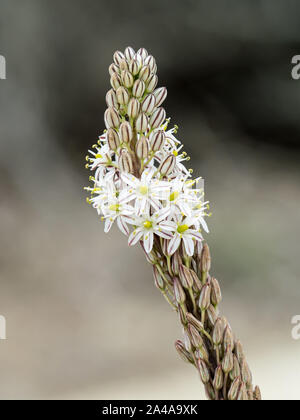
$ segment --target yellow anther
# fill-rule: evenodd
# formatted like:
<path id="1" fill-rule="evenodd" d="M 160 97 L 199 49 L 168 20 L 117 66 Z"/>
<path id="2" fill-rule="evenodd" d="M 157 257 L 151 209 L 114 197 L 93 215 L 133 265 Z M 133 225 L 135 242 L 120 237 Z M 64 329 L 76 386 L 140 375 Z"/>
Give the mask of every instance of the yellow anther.
<path id="1" fill-rule="evenodd" d="M 175 191 L 171 193 L 169 197 L 169 201 L 173 201 L 177 199 L 179 195 L 179 192 L 177 191 Z"/>
<path id="2" fill-rule="evenodd" d="M 104 157 L 100 154 L 96 154 L 95 157 L 97 159 Z"/>

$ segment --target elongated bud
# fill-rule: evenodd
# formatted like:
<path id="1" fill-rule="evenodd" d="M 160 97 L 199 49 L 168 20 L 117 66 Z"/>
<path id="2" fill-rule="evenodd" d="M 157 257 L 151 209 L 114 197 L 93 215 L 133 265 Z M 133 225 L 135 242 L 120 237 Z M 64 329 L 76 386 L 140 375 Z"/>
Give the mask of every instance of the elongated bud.
<path id="1" fill-rule="evenodd" d="M 125 60 L 121 60 L 119 64 L 119 67 L 121 71 L 125 70 L 128 71 L 128 64 L 126 60 L 124 59 Z"/>
<path id="2" fill-rule="evenodd" d="M 222 322 L 221 318 L 217 318 L 217 319 L 214 326 L 212 338 L 213 342 L 215 345 L 219 345 L 222 341 L 223 334 L 224 330 L 223 322 Z"/>
<path id="3" fill-rule="evenodd" d="M 234 347 L 234 340 L 231 328 L 227 325 L 224 332 L 223 343 L 224 350 L 230 350 L 232 351 Z"/>
<path id="4" fill-rule="evenodd" d="M 113 59 L 116 65 L 119 65 L 121 61 L 125 59 L 125 58 L 124 54 L 120 51 L 116 51 L 113 56 Z"/>
<path id="5" fill-rule="evenodd" d="M 193 278 L 193 289 L 197 294 L 201 291 L 202 287 L 202 284 L 199 278 L 194 270 L 191 270 L 191 274 Z"/>
<path id="6" fill-rule="evenodd" d="M 262 399 L 261 394 L 261 393 L 260 389 L 257 385 L 254 390 L 254 399 L 256 400 L 260 400 Z"/>
<path id="7" fill-rule="evenodd" d="M 120 138 L 122 142 L 128 143 L 131 141 L 132 137 L 132 128 L 130 124 L 126 121 L 122 123 L 121 122 L 119 133 Z"/>
<path id="8" fill-rule="evenodd" d="M 136 53 L 134 57 L 134 61 L 135 59 L 138 65 L 139 69 L 139 72 L 143 64 L 143 60 L 142 56 L 138 53 Z"/>
<path id="9" fill-rule="evenodd" d="M 138 53 L 142 58 L 144 61 L 148 55 L 148 53 L 146 49 L 145 48 L 141 48 L 137 51 L 137 55 Z"/>
<path id="10" fill-rule="evenodd" d="M 165 289 L 165 284 L 164 280 L 159 272 L 155 264 L 153 267 L 153 272 L 155 284 L 158 289 L 163 290 Z"/>
<path id="11" fill-rule="evenodd" d="M 182 265 L 179 268 L 179 277 L 183 286 L 183 287 L 187 289 L 192 288 L 193 282 L 193 278 L 190 273 L 191 269 L 190 271 L 186 266 Z"/>
<path id="12" fill-rule="evenodd" d="M 111 77 L 114 73 L 118 74 L 120 70 L 118 66 L 114 63 L 112 63 L 109 67 L 109 73 Z"/>
<path id="13" fill-rule="evenodd" d="M 234 354 L 233 356 L 233 369 L 231 370 L 229 375 L 231 380 L 234 381 L 235 378 L 240 376 L 240 368 L 239 363 L 236 356 Z"/>
<path id="14" fill-rule="evenodd" d="M 201 310 L 205 310 L 209 307 L 210 303 L 210 298 L 211 288 L 210 284 L 207 283 L 202 287 L 199 298 L 199 306 Z"/>
<path id="15" fill-rule="evenodd" d="M 170 174 L 174 169 L 176 161 L 176 159 L 174 155 L 172 154 L 168 156 L 161 163 L 158 169 L 160 173 L 164 176 L 166 176 Z"/>
<path id="16" fill-rule="evenodd" d="M 139 159 L 145 159 L 148 157 L 149 151 L 149 146 L 147 138 L 145 136 L 141 136 L 138 140 L 136 144 L 136 153 Z"/>
<path id="17" fill-rule="evenodd" d="M 204 360 L 200 358 L 200 359 L 197 360 L 197 367 L 200 375 L 201 381 L 202 379 L 203 384 L 207 384 L 208 383 L 210 378 L 209 373 L 208 367 L 207 366 Z"/>
<path id="18" fill-rule="evenodd" d="M 138 79 L 134 82 L 132 90 L 132 95 L 137 98 L 138 98 L 142 97 L 145 90 L 145 83 L 141 80 Z"/>
<path id="19" fill-rule="evenodd" d="M 155 95 L 150 94 L 146 96 L 142 103 L 142 111 L 149 115 L 152 113 L 155 107 L 156 100 L 154 96 Z"/>
<path id="20" fill-rule="evenodd" d="M 173 274 L 178 275 L 179 271 L 179 267 L 182 263 L 181 257 L 178 251 L 176 251 L 171 258 L 171 266 Z"/>
<path id="21" fill-rule="evenodd" d="M 211 322 L 212 325 L 214 325 L 216 321 L 218 316 L 218 312 L 217 311 L 213 306 L 214 305 L 209 305 L 209 306 L 206 311 L 207 314 L 210 322 Z"/>
<path id="22" fill-rule="evenodd" d="M 126 105 L 128 103 L 129 99 L 129 95 L 128 91 L 125 87 L 121 86 L 117 89 L 116 94 L 117 102 L 122 105 Z"/>
<path id="23" fill-rule="evenodd" d="M 148 127 L 148 118 L 146 114 L 144 113 L 140 113 L 137 118 L 136 121 L 135 125 L 137 132 L 146 132 L 146 131 Z"/>
<path id="24" fill-rule="evenodd" d="M 130 155 L 127 150 L 123 150 L 119 158 L 119 168 L 122 172 L 133 173 L 133 164 L 132 159 Z"/>
<path id="25" fill-rule="evenodd" d="M 125 70 L 121 72 L 121 80 L 123 85 L 127 88 L 131 88 L 133 86 L 134 80 L 132 74 L 128 71 Z"/>
<path id="26" fill-rule="evenodd" d="M 149 79 L 151 72 L 150 68 L 148 67 L 150 66 L 143 66 L 140 71 L 139 73 L 139 77 L 142 81 L 147 82 L 148 78 Z"/>
<path id="27" fill-rule="evenodd" d="M 113 73 L 110 79 L 111 86 L 116 90 L 121 86 L 121 79 L 119 75 L 117 73 Z"/>
<path id="28" fill-rule="evenodd" d="M 153 129 L 157 128 L 165 121 L 166 117 L 166 113 L 164 109 L 165 108 L 157 108 L 153 113 L 150 118 L 150 125 L 152 128 Z"/>
<path id="29" fill-rule="evenodd" d="M 239 392 L 238 395 L 237 400 L 241 400 L 244 401 L 248 400 L 248 396 L 247 392 L 246 385 L 242 382 L 240 386 Z"/>
<path id="30" fill-rule="evenodd" d="M 221 290 L 220 287 L 219 283 L 216 278 L 212 277 L 211 280 L 211 301 L 213 305 L 217 305 L 221 302 L 222 298 Z"/>
<path id="31" fill-rule="evenodd" d="M 157 130 L 159 131 L 152 132 L 150 136 L 150 142 L 152 151 L 155 152 L 160 151 L 165 143 L 166 135 L 165 137 L 165 132 L 162 130 Z"/>
<path id="32" fill-rule="evenodd" d="M 128 62 L 130 62 L 134 56 L 135 54 L 135 52 L 133 48 L 129 46 L 129 47 L 126 48 L 124 52 L 125 57 Z"/>
<path id="33" fill-rule="evenodd" d="M 175 347 L 179 355 L 182 359 L 184 361 L 189 363 L 193 363 L 193 360 L 189 353 L 184 347 L 183 343 L 179 340 L 178 339 L 175 343 Z"/>
<path id="34" fill-rule="evenodd" d="M 220 390 L 223 386 L 223 374 L 222 367 L 220 365 L 215 369 L 215 373 L 213 381 L 213 385 L 216 390 Z"/>
<path id="35" fill-rule="evenodd" d="M 200 267 L 202 272 L 209 272 L 211 265 L 211 258 L 209 248 L 206 242 L 205 244 L 204 242 L 201 257 L 201 267 Z"/>
<path id="36" fill-rule="evenodd" d="M 138 116 L 140 108 L 140 104 L 138 100 L 135 98 L 131 98 L 128 104 L 127 111 L 128 116 L 132 118 L 136 118 Z"/>
<path id="37" fill-rule="evenodd" d="M 193 351 L 192 350 L 192 345 L 189 334 L 184 328 L 183 334 L 184 342 L 185 349 L 189 352 Z"/>
<path id="38" fill-rule="evenodd" d="M 132 75 L 135 76 L 139 73 L 139 65 L 137 61 L 137 60 L 134 59 L 134 58 L 130 61 L 129 66 L 129 70 Z"/>
<path id="39" fill-rule="evenodd" d="M 150 93 L 151 92 L 154 90 L 157 84 L 158 80 L 158 78 L 156 74 L 152 73 L 148 79 L 147 82 L 146 92 Z"/>
<path id="40" fill-rule="evenodd" d="M 158 107 L 163 103 L 167 96 L 167 89 L 165 87 L 161 87 L 161 88 L 156 89 L 153 93 L 156 99 L 156 107 Z"/>
<path id="41" fill-rule="evenodd" d="M 111 89 L 107 92 L 106 97 L 106 103 L 108 107 L 115 108 L 117 109 L 118 107 L 117 97 L 115 91 L 112 89 Z"/>
<path id="42" fill-rule="evenodd" d="M 186 318 L 189 323 L 195 327 L 198 331 L 202 331 L 204 328 L 203 324 L 192 314 L 189 312 L 186 313 Z"/>
<path id="43" fill-rule="evenodd" d="M 243 359 L 240 365 L 241 375 L 243 381 L 246 385 L 250 386 L 252 382 L 252 375 L 248 365 L 245 359 Z"/>
<path id="44" fill-rule="evenodd" d="M 195 348 L 199 348 L 203 347 L 204 343 L 198 331 L 192 324 L 188 324 L 188 331 L 191 342 Z"/>
<path id="45" fill-rule="evenodd" d="M 232 383 L 228 393 L 228 399 L 231 400 L 237 400 L 238 395 L 240 387 L 241 382 L 239 377 L 236 377 L 234 381 Z"/>
<path id="46" fill-rule="evenodd" d="M 119 115 L 116 109 L 111 107 L 110 107 L 105 111 L 104 118 L 106 128 L 115 128 L 119 127 L 120 123 L 120 120 Z"/>
<path id="47" fill-rule="evenodd" d="M 107 139 L 110 150 L 115 151 L 117 150 L 120 144 L 120 142 L 118 134 L 113 128 L 109 128 L 107 134 Z"/>
<path id="48" fill-rule="evenodd" d="M 226 350 L 226 351 L 223 358 L 222 363 L 222 368 L 224 372 L 224 373 L 228 373 L 232 370 L 233 366 L 233 354 L 231 350 Z"/>
<path id="49" fill-rule="evenodd" d="M 149 67 L 152 73 L 155 68 L 156 64 L 156 62 L 153 56 L 152 55 L 148 55 L 148 57 L 145 57 L 144 61 L 144 65 L 150 66 Z"/>
<path id="50" fill-rule="evenodd" d="M 238 360 L 240 364 L 244 358 L 244 353 L 242 345 L 240 341 L 238 341 L 240 340 L 236 341 L 235 346 L 235 353 Z"/>
<path id="51" fill-rule="evenodd" d="M 209 381 L 205 386 L 205 394 L 208 400 L 215 400 L 215 392 L 213 388 L 213 387 Z"/>
<path id="52" fill-rule="evenodd" d="M 177 303 L 179 304 L 183 304 L 185 302 L 186 298 L 186 296 L 183 289 L 181 284 L 178 278 L 175 277 L 173 281 L 173 285 L 175 298 Z"/>

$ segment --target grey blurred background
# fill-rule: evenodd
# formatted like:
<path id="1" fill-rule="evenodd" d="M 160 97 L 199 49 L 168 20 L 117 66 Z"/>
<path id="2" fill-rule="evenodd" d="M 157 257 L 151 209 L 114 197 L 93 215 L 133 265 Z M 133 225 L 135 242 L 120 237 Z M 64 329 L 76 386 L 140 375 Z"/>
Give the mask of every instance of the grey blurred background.
<path id="1" fill-rule="evenodd" d="M 274 399 L 300 399 L 300 342 L 291 338 L 291 317 L 300 313 L 299 261 L 300 207 L 299 170 L 300 130 L 300 82 L 291 78 L 291 56 L 300 53 L 300 2 L 287 0 L 265 1 L 140 1 L 52 0 L 0 0 L 0 52 L 7 60 L 7 80 L 0 80 L 0 277 L 0 313 L 7 318 L 7 340 L 0 340 L 0 398 L 97 398 L 203 398 L 202 387 L 195 371 L 179 360 L 172 343 L 181 336 L 177 318 L 154 287 L 151 271 L 139 248 L 127 248 L 125 236 L 116 231 L 106 236 L 96 214 L 85 202 L 83 187 L 88 184 L 88 173 L 84 168 L 86 151 L 104 128 L 105 93 L 109 88 L 108 66 L 116 49 L 145 47 L 157 60 L 160 85 L 168 87 L 167 113 L 179 127 L 179 137 L 184 143 L 196 175 L 205 177 L 206 198 L 210 201 L 213 214 L 209 221 L 211 232 L 208 237 L 213 259 L 213 271 L 221 283 L 224 297 L 222 310 L 244 345 L 255 380 L 261 386 L 264 397 Z"/>

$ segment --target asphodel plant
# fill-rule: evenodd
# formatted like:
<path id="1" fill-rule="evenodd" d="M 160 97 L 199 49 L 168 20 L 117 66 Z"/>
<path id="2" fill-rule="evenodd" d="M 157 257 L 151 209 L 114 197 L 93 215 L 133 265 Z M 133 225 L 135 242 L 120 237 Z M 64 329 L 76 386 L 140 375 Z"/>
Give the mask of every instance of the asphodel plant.
<path id="1" fill-rule="evenodd" d="M 261 400 L 259 388 L 252 385 L 252 377 L 240 342 L 235 339 L 228 321 L 220 315 L 218 309 L 221 299 L 221 290 L 217 279 L 210 275 L 211 261 L 209 248 L 202 235 L 202 231 L 209 232 L 205 219 L 208 214 L 208 202 L 204 201 L 203 183 L 200 178 L 192 179 L 192 171 L 184 166 L 188 158 L 182 150 L 182 143 L 175 137 L 177 126 L 170 129 L 165 109 L 161 106 L 167 95 L 167 89 L 163 87 L 157 88 L 157 67 L 155 59 L 143 47 L 136 52 L 128 46 L 124 52 L 116 51 L 109 69 L 111 88 L 106 95 L 107 108 L 104 115 L 105 129 L 87 157 L 87 167 L 94 173 L 89 179 L 94 185 L 85 189 L 91 194 L 87 200 L 96 210 L 104 225 L 104 231 L 108 232 L 115 221 L 122 234 L 127 236 L 129 245 L 140 243 L 148 261 L 153 267 L 155 284 L 169 304 L 178 315 L 183 331 L 183 339 L 175 341 L 175 347 L 183 361 L 195 366 L 205 387 L 207 397 L 212 400 Z"/>

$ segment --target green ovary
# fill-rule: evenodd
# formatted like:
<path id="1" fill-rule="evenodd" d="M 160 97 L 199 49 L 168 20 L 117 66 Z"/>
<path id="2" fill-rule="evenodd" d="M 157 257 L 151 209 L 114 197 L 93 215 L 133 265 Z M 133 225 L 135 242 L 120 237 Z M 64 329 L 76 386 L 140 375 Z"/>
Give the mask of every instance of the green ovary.
<path id="1" fill-rule="evenodd" d="M 183 225 L 179 225 L 177 228 L 177 232 L 180 234 L 184 233 L 189 227 L 188 225 L 184 224 Z"/>
<path id="2" fill-rule="evenodd" d="M 152 227 L 152 222 L 148 220 L 144 222 L 143 225 L 146 229 L 151 229 Z"/>

